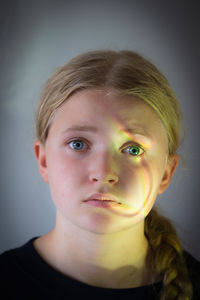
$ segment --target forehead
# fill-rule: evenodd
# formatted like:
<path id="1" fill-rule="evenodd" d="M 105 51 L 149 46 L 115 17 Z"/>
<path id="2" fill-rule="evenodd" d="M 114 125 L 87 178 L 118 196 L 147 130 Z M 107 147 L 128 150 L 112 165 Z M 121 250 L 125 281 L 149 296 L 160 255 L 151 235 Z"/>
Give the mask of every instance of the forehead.
<path id="1" fill-rule="evenodd" d="M 131 95 L 118 95 L 108 91 L 104 90 L 85 90 L 79 92 L 75 94 L 67 100 L 66 105 L 68 109 L 77 110 L 81 108 L 84 115 L 91 112 L 95 112 L 102 113 L 107 116 L 114 117 L 119 117 L 125 120 L 130 119 L 131 121 L 133 116 L 132 113 L 132 109 L 134 108 L 136 114 L 136 110 L 147 107 L 143 100 L 141 100 Z"/>
<path id="2" fill-rule="evenodd" d="M 54 122 L 59 120 L 68 123 L 73 123 L 75 124 L 79 122 L 79 125 L 86 125 L 97 124 L 102 126 L 111 125 L 121 128 L 126 127 L 134 126 L 139 128 L 139 126 L 148 128 L 152 125 L 161 127 L 162 123 L 159 118 L 156 112 L 147 104 L 142 100 L 134 96 L 130 95 L 123 95 L 123 96 L 111 93 L 105 90 L 83 90 L 71 96 L 58 110 L 55 115 Z"/>

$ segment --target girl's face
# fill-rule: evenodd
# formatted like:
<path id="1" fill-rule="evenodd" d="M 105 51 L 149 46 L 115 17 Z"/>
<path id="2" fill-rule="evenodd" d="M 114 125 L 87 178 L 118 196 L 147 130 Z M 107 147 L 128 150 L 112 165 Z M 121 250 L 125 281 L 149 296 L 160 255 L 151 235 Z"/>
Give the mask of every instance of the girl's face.
<path id="1" fill-rule="evenodd" d="M 169 184 L 178 162 L 176 154 L 171 161 L 167 162 L 167 138 L 165 130 L 159 118 L 152 108 L 143 101 L 130 95 L 126 96 L 117 96 L 113 94 L 107 94 L 106 91 L 85 90 L 72 95 L 57 111 L 51 125 L 45 147 L 38 140 L 35 144 L 35 152 L 38 160 L 40 172 L 44 180 L 49 183 L 52 196 L 58 211 L 64 218 L 77 226 L 92 232 L 101 233 L 118 232 L 130 228 L 145 218 L 154 204 L 157 194 L 162 194 Z M 113 202 L 110 207 L 94 206 L 92 201 L 87 202 L 88 197 L 96 193 L 107 193 L 113 196 L 120 204 Z"/>

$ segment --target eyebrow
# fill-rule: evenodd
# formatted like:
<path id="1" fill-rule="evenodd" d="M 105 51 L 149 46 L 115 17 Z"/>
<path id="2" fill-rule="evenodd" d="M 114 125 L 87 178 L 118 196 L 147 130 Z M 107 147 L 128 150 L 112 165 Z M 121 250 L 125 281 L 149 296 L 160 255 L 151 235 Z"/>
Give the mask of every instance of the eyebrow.
<path id="1" fill-rule="evenodd" d="M 137 136 L 141 136 L 144 140 L 145 143 L 150 144 L 151 144 L 151 140 L 150 135 L 146 133 L 146 132 L 141 126 L 139 127 L 136 126 L 135 128 L 124 128 L 124 127 L 119 129 L 118 132 L 123 131 L 131 136 L 133 134 Z M 75 131 L 82 132 L 80 131 L 87 132 L 98 132 L 98 128 L 93 126 L 89 126 L 83 125 L 85 126 L 76 125 L 71 127 L 70 127 L 63 131 L 63 133 L 69 132 L 72 131 L 72 132 Z"/>
<path id="2" fill-rule="evenodd" d="M 75 125 L 77 126 L 70 127 L 65 130 L 64 133 L 70 131 L 86 131 L 97 132 L 98 130 L 99 129 L 93 126 L 85 126 Z"/>

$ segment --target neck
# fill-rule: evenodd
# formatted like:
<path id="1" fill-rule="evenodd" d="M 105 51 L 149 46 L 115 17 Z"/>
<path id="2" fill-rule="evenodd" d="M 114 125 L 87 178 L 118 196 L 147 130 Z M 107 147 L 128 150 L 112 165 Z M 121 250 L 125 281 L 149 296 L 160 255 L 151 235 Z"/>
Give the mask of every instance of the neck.
<path id="1" fill-rule="evenodd" d="M 44 258 L 55 268 L 65 274 L 88 284 L 102 287 L 119 288 L 125 288 L 144 285 L 148 283 L 146 281 L 149 274 L 147 271 L 145 262 L 148 249 L 148 243 L 144 234 L 144 222 L 141 222 L 130 228 L 120 232 L 101 234 L 94 233 L 83 229 L 67 221 L 57 213 L 56 226 L 50 233 L 42 237 L 40 250 L 38 242 L 38 250 L 42 256 L 42 243 L 43 245 L 43 253 L 46 253 Z M 46 246 L 46 252 L 44 249 Z"/>

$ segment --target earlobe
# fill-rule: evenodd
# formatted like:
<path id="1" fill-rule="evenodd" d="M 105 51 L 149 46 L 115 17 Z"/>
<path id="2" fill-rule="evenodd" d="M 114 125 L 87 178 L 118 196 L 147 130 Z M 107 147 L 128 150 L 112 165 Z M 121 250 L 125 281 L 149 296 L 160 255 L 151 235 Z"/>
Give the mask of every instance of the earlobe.
<path id="1" fill-rule="evenodd" d="M 171 156 L 167 163 L 164 174 L 162 178 L 158 192 L 158 194 L 162 194 L 168 187 L 170 183 L 174 173 L 178 165 L 179 157 L 177 154 L 173 154 L 175 155 Z"/>
<path id="2" fill-rule="evenodd" d="M 43 144 L 39 141 L 36 141 L 34 144 L 34 151 L 36 158 L 38 162 L 39 171 L 43 179 L 47 184 L 48 182 L 48 174 L 47 170 L 46 157 L 45 148 Z"/>

